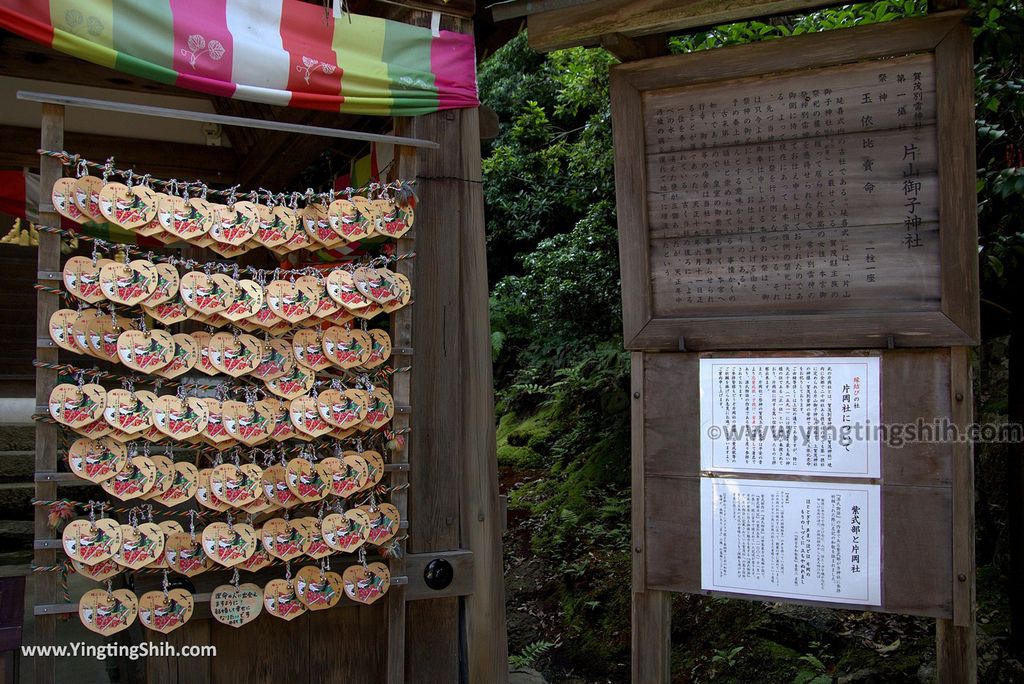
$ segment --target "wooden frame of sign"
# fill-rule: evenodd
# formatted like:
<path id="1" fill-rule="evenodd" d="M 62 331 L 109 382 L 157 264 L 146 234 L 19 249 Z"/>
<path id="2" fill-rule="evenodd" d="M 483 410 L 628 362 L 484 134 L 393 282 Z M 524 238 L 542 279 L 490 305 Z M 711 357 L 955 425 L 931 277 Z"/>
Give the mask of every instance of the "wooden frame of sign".
<path id="1" fill-rule="evenodd" d="M 822 352 L 707 353 L 638 353 L 634 363 L 634 390 L 639 392 L 643 423 L 635 426 L 634 458 L 640 461 L 634 484 L 643 518 L 635 521 L 634 538 L 643 555 L 645 568 L 640 581 L 645 589 L 756 598 L 750 594 L 706 591 L 701 584 L 701 476 L 701 426 L 698 371 L 700 358 L 777 357 L 781 359 L 824 356 Z M 970 616 L 970 596 L 959 591 L 963 583 L 954 580 L 954 572 L 971 573 L 953 554 L 961 540 L 953 537 L 967 530 L 954 523 L 954 498 L 963 494 L 954 489 L 959 469 L 966 466 L 966 459 L 958 458 L 966 444 L 954 442 L 905 442 L 881 443 L 879 479 L 786 475 L 749 475 L 767 482 L 815 482 L 835 487 L 854 482 L 881 485 L 882 590 L 880 606 L 837 604 L 816 600 L 807 602 L 818 606 L 910 614 L 947 619 Z M 966 371 L 967 355 L 963 349 L 904 349 L 900 350 L 837 352 L 838 356 L 880 356 L 882 425 L 915 425 L 919 419 L 926 424 L 945 416 L 963 432 L 968 424 L 960 415 L 970 391 Z"/>
<path id="2" fill-rule="evenodd" d="M 971 33 L 958 10 L 895 22 L 622 64 L 613 68 L 611 82 L 625 347 L 636 350 L 937 346 L 975 344 L 979 336 Z"/>

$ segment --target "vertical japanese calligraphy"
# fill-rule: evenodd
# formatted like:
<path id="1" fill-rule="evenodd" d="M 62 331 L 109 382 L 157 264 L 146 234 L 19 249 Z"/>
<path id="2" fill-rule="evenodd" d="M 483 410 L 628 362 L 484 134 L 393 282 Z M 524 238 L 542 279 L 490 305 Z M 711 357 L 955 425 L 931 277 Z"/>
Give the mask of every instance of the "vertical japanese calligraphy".
<path id="1" fill-rule="evenodd" d="M 881 605 L 880 486 L 864 484 L 827 485 L 814 483 L 705 478 L 701 480 L 701 587 L 708 590 L 872 606 Z"/>
<path id="2" fill-rule="evenodd" d="M 700 359 L 701 469 L 738 472 L 873 478 L 880 477 L 880 444 L 876 438 L 880 419 L 880 374 L 878 357 L 823 357 L 815 358 L 707 358 Z"/>
<path id="3" fill-rule="evenodd" d="M 940 305 L 935 69 L 933 55 L 919 55 L 747 79 L 651 91 L 643 95 L 651 299 L 654 316 L 701 316 L 745 313 L 758 304 L 779 312 L 812 313 L 874 311 L 884 289 L 886 309 L 901 311 L 936 311 Z"/>

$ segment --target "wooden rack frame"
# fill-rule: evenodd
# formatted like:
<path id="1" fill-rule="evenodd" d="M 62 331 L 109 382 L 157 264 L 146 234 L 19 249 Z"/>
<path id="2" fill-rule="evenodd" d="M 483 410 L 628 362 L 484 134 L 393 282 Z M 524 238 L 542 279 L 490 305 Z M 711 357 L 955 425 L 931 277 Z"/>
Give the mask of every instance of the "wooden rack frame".
<path id="1" fill-rule="evenodd" d="M 396 365 L 411 365 L 413 330 L 417 330 L 417 385 L 410 372 L 393 375 L 391 387 L 396 406 L 394 428 L 414 427 L 386 467 L 393 484 L 413 483 L 391 495 L 407 529 L 411 511 L 416 523 L 404 555 L 388 560 L 394 582 L 381 606 L 349 609 L 353 629 L 363 628 L 369 611 L 386 610 L 386 644 L 382 651 L 368 642 L 363 650 L 388 684 L 416 681 L 506 682 L 507 662 L 490 360 L 478 114 L 476 110 L 447 111 L 409 119 L 395 118 L 396 132 L 422 134 L 389 136 L 196 113 L 34 93 L 19 93 L 19 98 L 42 102 L 41 149 L 63 150 L 65 106 L 81 106 L 146 115 L 206 121 L 289 132 L 395 144 L 399 177 L 412 180 L 425 170 L 428 177 L 418 189 L 423 204 L 414 229 L 398 241 L 399 252 L 412 252 L 417 231 L 428 231 L 431 241 L 419 245 L 418 271 L 413 260 L 402 260 L 396 268 L 412 280 L 417 306 L 402 308 L 390 316 Z M 40 420 L 36 423 L 35 496 L 42 501 L 56 499 L 58 486 L 73 481 L 58 470 L 57 453 L 60 426 Z M 57 573 L 39 573 L 36 577 L 35 642 L 54 644 L 57 615 L 77 611 L 76 604 L 57 602 Z M 40 289 L 37 300 L 37 360 L 57 364 L 59 350 L 48 340 L 48 320 L 59 305 L 59 294 Z M 209 681 L 212 664 L 170 660 L 147 665 L 153 681 Z M 61 541 L 53 539 L 45 507 L 35 507 L 35 565 L 55 566 Z M 60 218 L 45 195 L 63 172 L 60 160 L 42 154 L 40 161 L 42 195 L 39 218 L 43 225 L 59 225 Z M 61 271 L 60 235 L 40 231 L 38 265 L 41 280 Z M 433 560 L 450 563 L 455 577 L 447 586 L 433 590 L 425 581 L 425 567 Z M 45 406 L 58 372 L 36 368 L 36 405 Z M 36 658 L 35 682 L 57 681 L 53 657 Z M 167 639 L 173 643 L 197 643 L 195 636 L 183 636 L 180 629 Z M 347 666 L 358 678 L 375 676 L 355 661 Z M 209 617 L 200 592 L 195 620 Z M 462 209 L 455 220 L 446 208 L 454 204 Z"/>

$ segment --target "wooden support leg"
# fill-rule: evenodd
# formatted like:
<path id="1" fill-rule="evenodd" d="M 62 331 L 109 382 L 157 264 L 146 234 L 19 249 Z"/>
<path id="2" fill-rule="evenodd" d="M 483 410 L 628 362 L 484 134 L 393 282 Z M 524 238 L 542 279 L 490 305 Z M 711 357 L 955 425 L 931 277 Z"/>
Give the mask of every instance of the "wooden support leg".
<path id="1" fill-rule="evenodd" d="M 52 209 L 50 194 L 53 184 L 63 174 L 60 160 L 44 156 L 40 159 L 40 177 L 39 220 L 42 225 L 59 226 L 60 216 Z M 35 472 L 55 472 L 57 463 L 58 426 L 37 421 L 35 447 Z M 64 107 L 59 105 L 42 104 L 41 147 L 48 150 L 62 150 L 64 142 Z M 39 231 L 38 271 L 60 271 L 60 236 L 54 233 Z M 49 339 L 49 318 L 59 305 L 58 295 L 39 291 L 37 298 L 36 339 Z M 36 604 L 55 603 L 57 590 L 57 575 L 53 573 L 37 573 L 34 579 Z M 36 405 L 47 405 L 49 394 L 58 379 L 55 371 L 39 368 L 36 371 Z M 45 645 L 55 643 L 55 616 L 40 616 L 35 618 L 34 639 L 36 644 Z M 55 682 L 54 657 L 33 658 L 36 683 Z M 53 537 L 47 522 L 47 507 L 36 506 L 34 514 L 34 535 L 37 539 Z M 35 482 L 35 498 L 45 500 L 55 499 L 57 494 L 56 482 Z M 56 564 L 56 552 L 51 550 L 37 550 L 34 556 L 34 563 L 40 566 Z M 37 348 L 37 359 L 43 362 L 57 363 L 57 348 Z"/>
<path id="2" fill-rule="evenodd" d="M 633 543 L 632 602 L 632 683 L 637 684 L 668 684 L 671 676 L 670 652 L 671 593 L 646 589 L 645 499 L 644 442 L 644 417 L 645 353 L 634 351 L 631 355 L 631 388 L 632 392 L 631 425 L 632 532 Z"/>
<path id="3" fill-rule="evenodd" d="M 668 684 L 671 677 L 671 651 L 670 638 L 671 616 L 671 593 L 661 591 L 634 591 L 632 595 L 632 676 L 631 681 L 635 684 Z"/>
<path id="4" fill-rule="evenodd" d="M 938 681 L 943 683 L 974 684 L 977 680 L 975 569 L 974 460 L 973 445 L 967 441 L 953 446 L 953 474 L 953 620 L 939 620 L 936 627 L 937 665 Z M 966 347 L 955 347 L 950 350 L 951 367 L 950 394 L 953 420 L 962 432 L 973 421 L 973 405 L 970 354 Z"/>

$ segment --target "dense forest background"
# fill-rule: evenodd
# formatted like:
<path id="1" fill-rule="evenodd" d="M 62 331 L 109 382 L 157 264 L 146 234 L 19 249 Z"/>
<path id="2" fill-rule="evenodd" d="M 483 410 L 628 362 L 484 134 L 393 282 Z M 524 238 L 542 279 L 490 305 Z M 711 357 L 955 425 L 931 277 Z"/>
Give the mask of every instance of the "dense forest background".
<path id="1" fill-rule="evenodd" d="M 602 49 L 571 49 L 540 56 L 529 49 L 523 33 L 479 66 L 481 99 L 500 116 L 500 133 L 484 150 L 492 343 L 497 394 L 498 454 L 503 490 L 509 494 L 509 527 L 505 547 L 510 649 L 513 666 L 538 668 L 552 682 L 628 681 L 630 576 L 628 356 L 622 348 L 608 72 L 615 59 Z M 679 595 L 673 603 L 673 669 L 676 681 L 865 682 L 930 681 L 934 675 L 934 621 Z M 1024 234 L 1021 223 L 1024 195 L 1024 21 L 1018 1 L 972 1 L 976 59 L 979 215 L 984 341 L 975 354 L 976 412 L 979 420 L 1020 421 L 1024 410 L 1024 314 L 1017 305 L 1024 277 Z M 979 654 L 981 681 L 1024 681 L 1020 660 L 1024 615 L 1010 610 L 1011 589 L 1022 591 L 1024 460 L 1019 446 L 979 445 L 977 452 Z M 809 15 L 735 24 L 670 40 L 672 52 L 687 52 L 896 19 L 926 12 L 924 0 L 887 0 L 819 11 Z"/>

